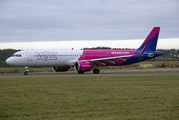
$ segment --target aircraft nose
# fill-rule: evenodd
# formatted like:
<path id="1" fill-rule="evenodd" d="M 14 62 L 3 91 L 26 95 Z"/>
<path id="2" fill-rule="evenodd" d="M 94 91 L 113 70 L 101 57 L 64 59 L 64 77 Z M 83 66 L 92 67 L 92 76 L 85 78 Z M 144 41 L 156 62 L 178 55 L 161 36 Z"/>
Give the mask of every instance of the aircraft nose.
<path id="1" fill-rule="evenodd" d="M 8 60 L 7 58 L 5 62 L 7 63 L 5 64 L 11 65 L 12 63 L 12 59 L 8 58 Z"/>

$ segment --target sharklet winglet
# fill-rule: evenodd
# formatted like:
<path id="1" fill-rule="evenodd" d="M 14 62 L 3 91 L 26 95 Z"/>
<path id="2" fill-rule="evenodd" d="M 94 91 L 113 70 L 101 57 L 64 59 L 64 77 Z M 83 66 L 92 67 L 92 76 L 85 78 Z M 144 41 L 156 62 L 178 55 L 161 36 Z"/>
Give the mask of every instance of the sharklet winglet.
<path id="1" fill-rule="evenodd" d="M 147 44 L 146 44 L 139 54 L 135 54 L 132 56 L 137 56 L 142 55 L 145 51 L 147 47 Z"/>

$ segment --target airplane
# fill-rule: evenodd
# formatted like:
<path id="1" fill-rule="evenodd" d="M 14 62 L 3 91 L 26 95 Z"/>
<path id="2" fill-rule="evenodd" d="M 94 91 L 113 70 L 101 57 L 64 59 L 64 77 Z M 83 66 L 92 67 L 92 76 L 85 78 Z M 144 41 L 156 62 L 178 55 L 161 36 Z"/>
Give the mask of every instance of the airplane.
<path id="1" fill-rule="evenodd" d="M 101 66 L 115 66 L 126 65 L 135 63 L 143 61 L 157 57 L 163 54 L 162 52 L 156 50 L 157 43 L 160 29 L 160 27 L 154 27 L 142 44 L 138 49 L 134 50 L 72 50 L 29 50 L 19 51 L 15 53 L 10 57 L 6 60 L 6 63 L 11 66 L 25 67 L 26 71 L 25 70 L 24 75 L 29 75 L 29 70 L 28 72 L 29 67 L 52 67 L 52 70 L 56 72 L 61 72 L 68 71 L 69 67 L 74 67 L 75 71 L 76 71 L 80 74 L 82 74 L 85 72 L 91 71 L 93 68 L 93 73 L 96 74 L 100 74 L 100 70 L 96 67 Z"/>

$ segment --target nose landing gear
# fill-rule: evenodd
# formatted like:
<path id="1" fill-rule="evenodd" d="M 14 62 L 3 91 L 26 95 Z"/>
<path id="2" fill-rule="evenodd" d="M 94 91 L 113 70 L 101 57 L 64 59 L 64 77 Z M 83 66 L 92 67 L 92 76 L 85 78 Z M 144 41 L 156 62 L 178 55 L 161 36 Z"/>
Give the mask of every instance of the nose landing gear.
<path id="1" fill-rule="evenodd" d="M 28 75 L 29 73 L 29 67 L 25 67 L 26 71 L 25 70 L 24 75 Z"/>

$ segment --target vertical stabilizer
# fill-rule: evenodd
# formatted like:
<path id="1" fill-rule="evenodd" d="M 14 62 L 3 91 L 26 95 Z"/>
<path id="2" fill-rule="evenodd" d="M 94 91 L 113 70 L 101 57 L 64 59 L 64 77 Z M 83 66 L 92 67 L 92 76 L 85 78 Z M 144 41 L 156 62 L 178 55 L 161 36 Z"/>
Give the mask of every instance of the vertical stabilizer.
<path id="1" fill-rule="evenodd" d="M 140 50 L 141 48 L 141 51 L 144 47 L 145 46 L 147 45 L 146 51 L 147 50 L 155 51 L 156 49 L 158 39 L 160 28 L 161 27 L 154 27 L 150 33 L 142 44 L 138 49 Z"/>

